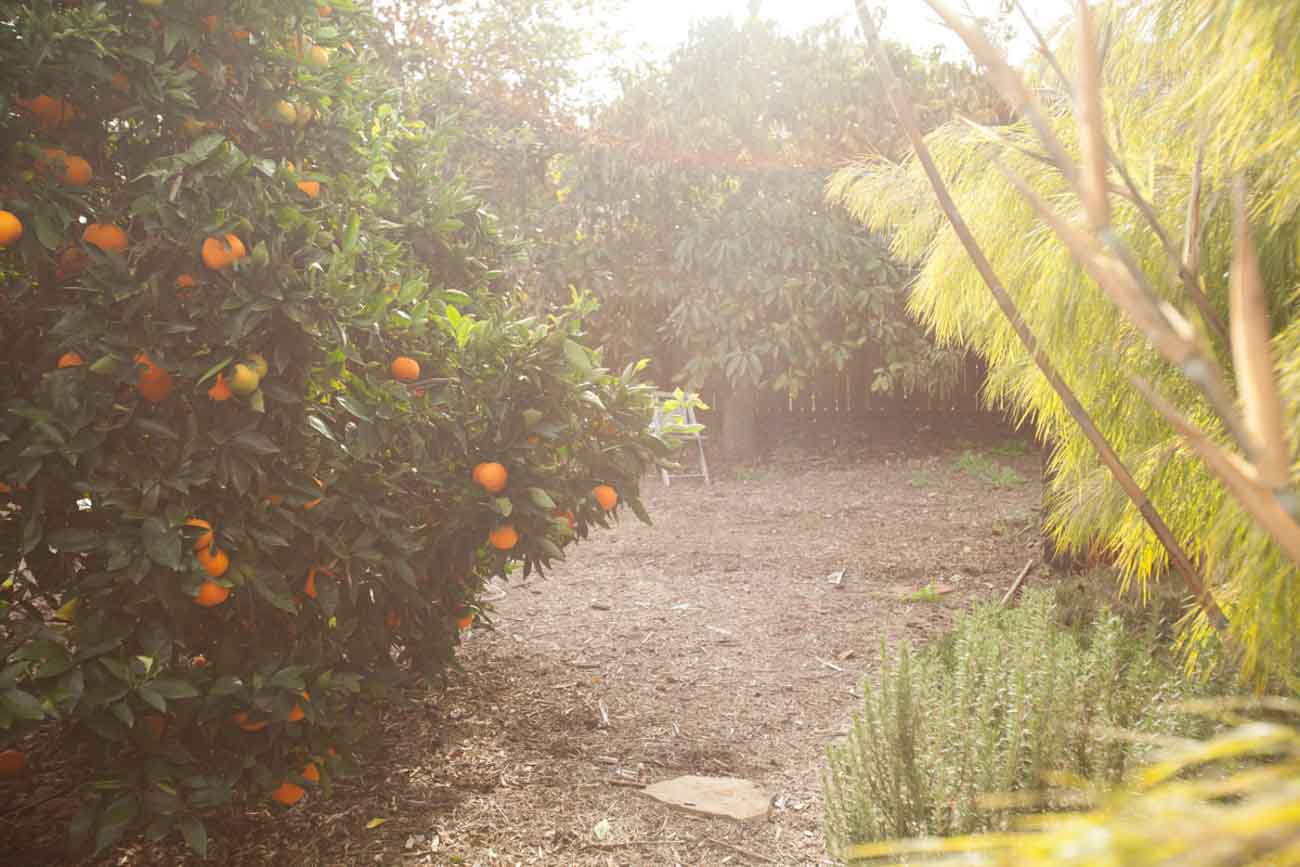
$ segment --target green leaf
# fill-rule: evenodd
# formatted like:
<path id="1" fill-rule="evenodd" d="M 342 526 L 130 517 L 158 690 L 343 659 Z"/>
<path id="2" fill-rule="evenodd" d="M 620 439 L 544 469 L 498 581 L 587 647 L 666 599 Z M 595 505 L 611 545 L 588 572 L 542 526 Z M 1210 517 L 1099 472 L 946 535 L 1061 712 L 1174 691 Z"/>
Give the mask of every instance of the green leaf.
<path id="1" fill-rule="evenodd" d="M 245 451 L 259 455 L 268 455 L 280 453 L 280 448 L 269 437 L 257 431 L 246 431 L 233 438 L 231 444 Z"/>
<path id="2" fill-rule="evenodd" d="M 0 707 L 14 718 L 35 721 L 43 720 L 46 715 L 40 701 L 30 694 L 21 690 L 14 688 L 0 691 Z"/>
<path id="3" fill-rule="evenodd" d="M 115 844 L 139 814 L 139 802 L 135 794 L 121 797 L 108 806 L 100 818 L 98 831 L 96 835 L 96 855 Z"/>
<path id="4" fill-rule="evenodd" d="M 208 843 L 208 838 L 205 825 L 202 820 L 192 814 L 179 817 L 178 823 L 182 834 L 188 847 L 201 858 L 206 858 Z"/>
<path id="5" fill-rule="evenodd" d="M 187 165 L 196 165 L 209 157 L 225 140 L 225 135 L 221 133 L 213 133 L 200 137 L 181 157 L 181 161 Z"/>
<path id="6" fill-rule="evenodd" d="M 165 424 L 152 418 L 144 416 L 136 416 L 132 421 L 132 426 L 146 433 L 157 435 L 170 440 L 179 440 L 178 434 Z"/>
<path id="7" fill-rule="evenodd" d="M 371 417 L 354 401 L 348 396 L 339 394 L 336 397 L 338 404 L 351 415 L 363 421 L 372 421 Z"/>
<path id="8" fill-rule="evenodd" d="M 165 698 L 174 700 L 199 697 L 200 693 L 193 685 L 186 681 L 176 678 L 158 678 L 148 682 L 151 688 Z"/>
<path id="9" fill-rule="evenodd" d="M 136 694 L 146 703 L 160 712 L 166 712 L 166 703 L 165 698 L 149 686 L 140 686 Z"/>
<path id="10" fill-rule="evenodd" d="M 318 416 L 309 414 L 307 418 L 308 425 L 323 436 L 332 441 L 337 441 L 334 435 L 325 421 Z"/>
<path id="11" fill-rule="evenodd" d="M 536 487 L 529 487 L 527 491 L 532 502 L 537 508 L 549 511 L 555 509 L 556 505 L 554 501 L 546 491 Z"/>
<path id="12" fill-rule="evenodd" d="M 504 517 L 509 517 L 513 511 L 513 503 L 508 497 L 497 497 L 492 500 L 493 507 L 496 512 Z"/>
<path id="13" fill-rule="evenodd" d="M 142 524 L 142 541 L 146 552 L 151 560 L 159 565 L 173 569 L 179 569 L 181 564 L 182 541 L 180 534 L 172 530 L 165 521 L 157 517 L 148 517 Z"/>
<path id="14" fill-rule="evenodd" d="M 563 344 L 564 354 L 570 365 L 583 374 L 592 374 L 593 366 L 587 350 L 579 344 L 570 339 L 566 339 Z"/>
<path id="15" fill-rule="evenodd" d="M 69 846 L 74 852 L 83 848 L 88 841 L 91 829 L 94 825 L 98 814 L 98 806 L 96 802 L 92 801 L 83 804 L 76 812 L 70 821 L 68 830 L 69 834 Z"/>

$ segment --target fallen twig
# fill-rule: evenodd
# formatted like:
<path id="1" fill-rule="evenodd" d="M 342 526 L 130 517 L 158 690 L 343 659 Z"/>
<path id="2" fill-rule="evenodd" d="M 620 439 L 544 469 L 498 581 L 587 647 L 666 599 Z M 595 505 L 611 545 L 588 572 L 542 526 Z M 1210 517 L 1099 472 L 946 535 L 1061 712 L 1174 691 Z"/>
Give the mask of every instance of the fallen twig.
<path id="1" fill-rule="evenodd" d="M 814 657 L 819 663 L 826 667 L 838 672 L 844 672 L 843 668 L 833 663 L 818 657 Z"/>
<path id="2" fill-rule="evenodd" d="M 704 842 L 724 848 L 729 849 L 744 856 L 772 864 L 779 864 L 780 862 L 766 856 L 738 846 L 711 838 L 705 838 Z"/>
<path id="3" fill-rule="evenodd" d="M 1038 560 L 1030 559 L 1022 569 L 1010 588 L 1007 590 L 1000 603 L 1002 607 L 1006 607 L 1018 592 L 1025 579 Z"/>

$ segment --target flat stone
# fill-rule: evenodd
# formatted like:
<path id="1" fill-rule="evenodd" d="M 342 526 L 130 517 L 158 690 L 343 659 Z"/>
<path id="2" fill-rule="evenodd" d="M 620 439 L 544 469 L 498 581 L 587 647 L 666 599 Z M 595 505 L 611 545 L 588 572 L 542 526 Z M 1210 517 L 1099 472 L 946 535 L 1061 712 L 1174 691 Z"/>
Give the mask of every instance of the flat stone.
<path id="1" fill-rule="evenodd" d="M 725 777 L 682 776 L 647 786 L 642 793 L 669 806 L 696 814 L 728 818 L 744 822 L 764 818 L 770 809 L 770 796 L 754 783 L 744 779 Z"/>

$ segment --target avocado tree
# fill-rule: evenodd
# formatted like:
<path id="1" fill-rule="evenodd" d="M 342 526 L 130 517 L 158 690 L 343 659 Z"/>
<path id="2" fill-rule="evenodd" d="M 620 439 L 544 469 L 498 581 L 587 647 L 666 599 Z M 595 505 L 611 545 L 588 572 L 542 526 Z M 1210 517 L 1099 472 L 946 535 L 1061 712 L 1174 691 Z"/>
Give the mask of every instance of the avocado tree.
<path id="1" fill-rule="evenodd" d="M 665 65 L 623 75 L 620 97 L 599 113 L 582 147 L 551 161 L 555 206 L 547 212 L 548 241 L 536 249 L 533 289 L 544 292 L 571 285 L 593 293 L 602 306 L 592 328 L 614 357 L 655 357 L 659 380 L 719 385 L 727 392 L 723 442 L 735 457 L 749 456 L 756 446 L 752 411 L 760 389 L 798 392 L 819 369 L 841 368 L 865 345 L 875 346 L 883 360 L 872 383 L 877 391 L 941 390 L 954 381 L 960 354 L 934 348 L 903 311 L 910 272 L 891 259 L 884 237 L 864 230 L 823 202 L 826 174 L 863 151 L 894 152 L 902 142 L 872 73 L 857 48 L 832 25 L 786 36 L 772 22 L 753 15 L 740 24 L 722 18 L 699 25 Z M 938 75 L 972 80 L 955 68 L 929 65 L 900 50 L 917 90 L 939 90 Z M 992 106 L 986 89 L 973 86 L 952 96 Z"/>
<path id="2" fill-rule="evenodd" d="M 386 70 L 379 24 L 360 3 L 124 2 L 11 4 L 1 16 L 0 334 L 0 721 L 1 773 L 20 774 L 33 738 L 59 737 L 85 751 L 86 776 L 72 841 L 102 850 L 136 828 L 157 840 L 178 830 L 196 851 L 208 849 L 203 817 L 231 802 L 296 803 L 362 766 L 376 702 L 404 683 L 444 672 L 464 628 L 491 615 L 477 600 L 488 577 L 543 569 L 626 504 L 642 517 L 637 478 L 666 448 L 645 430 L 650 398 L 633 365 L 614 374 L 585 346 L 577 309 L 526 318 L 511 304 L 492 218 L 443 160 L 450 131 L 407 116 L 400 85 Z"/>

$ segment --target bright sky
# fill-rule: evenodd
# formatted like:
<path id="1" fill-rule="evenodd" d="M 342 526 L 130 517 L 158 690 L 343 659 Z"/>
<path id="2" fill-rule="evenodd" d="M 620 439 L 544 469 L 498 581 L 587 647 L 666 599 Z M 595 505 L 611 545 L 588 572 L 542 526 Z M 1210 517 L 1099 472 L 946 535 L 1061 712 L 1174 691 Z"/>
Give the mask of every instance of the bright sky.
<path id="1" fill-rule="evenodd" d="M 739 19 L 746 15 L 751 0 L 626 0 L 626 6 L 617 19 L 625 31 L 624 42 L 629 49 L 645 45 L 649 52 L 634 51 L 635 56 L 660 56 L 684 40 L 692 20 L 728 15 Z M 937 44 L 945 46 L 947 56 L 954 59 L 965 54 L 959 40 L 948 31 L 922 0 L 887 0 L 885 34 L 918 49 L 927 49 Z M 835 18 L 853 19 L 854 0 L 762 0 L 761 15 L 777 20 L 787 30 L 794 31 Z M 1071 8 L 1071 0 L 1022 0 L 1022 4 L 1042 30 L 1047 31 Z M 978 15 L 995 16 L 1000 0 L 948 0 L 956 9 L 968 8 Z M 1020 60 L 1030 52 L 1028 42 L 1022 37 L 1012 43 L 1013 59 Z"/>

